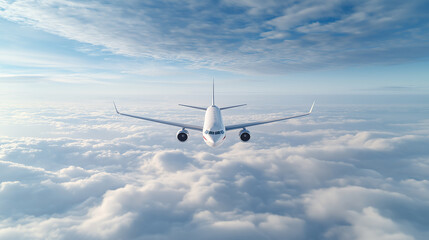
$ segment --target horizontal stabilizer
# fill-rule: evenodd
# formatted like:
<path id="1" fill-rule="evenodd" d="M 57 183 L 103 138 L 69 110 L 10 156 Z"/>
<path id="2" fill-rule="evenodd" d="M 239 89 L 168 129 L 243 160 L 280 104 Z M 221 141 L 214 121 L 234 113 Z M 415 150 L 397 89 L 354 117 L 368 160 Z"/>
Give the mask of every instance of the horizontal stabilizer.
<path id="1" fill-rule="evenodd" d="M 207 108 L 194 106 L 186 105 L 182 104 L 178 104 L 178 105 L 191 108 L 202 110 L 205 110 L 203 111 L 207 110 Z"/>
<path id="2" fill-rule="evenodd" d="M 224 110 L 234 108 L 244 106 L 248 104 L 241 104 L 239 105 L 230 106 L 226 107 L 220 108 L 220 110 Z"/>

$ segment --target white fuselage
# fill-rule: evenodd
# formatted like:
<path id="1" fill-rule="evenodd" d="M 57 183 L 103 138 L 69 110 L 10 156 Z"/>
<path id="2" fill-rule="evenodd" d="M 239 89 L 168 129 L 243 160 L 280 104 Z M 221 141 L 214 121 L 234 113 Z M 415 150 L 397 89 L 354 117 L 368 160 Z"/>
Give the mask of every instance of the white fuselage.
<path id="1" fill-rule="evenodd" d="M 212 147 L 214 147 L 218 146 L 222 144 L 226 137 L 225 133 L 226 133 L 225 127 L 222 118 L 221 114 L 221 110 L 215 105 L 213 105 L 208 107 L 205 114 L 205 118 L 203 128 L 203 137 L 206 144 Z"/>

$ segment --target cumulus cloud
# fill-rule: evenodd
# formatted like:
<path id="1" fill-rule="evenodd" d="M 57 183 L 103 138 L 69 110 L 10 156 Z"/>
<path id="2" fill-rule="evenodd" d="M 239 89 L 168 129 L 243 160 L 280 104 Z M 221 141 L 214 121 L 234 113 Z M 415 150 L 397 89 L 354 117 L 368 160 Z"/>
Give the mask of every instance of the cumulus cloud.
<path id="1" fill-rule="evenodd" d="M 328 238 L 351 239 L 384 239 L 411 240 L 416 239 L 412 236 L 401 232 L 401 228 L 400 224 L 396 223 L 390 219 L 381 216 L 377 210 L 371 207 L 367 207 L 361 212 L 351 212 L 348 218 L 351 226 L 337 227 L 331 230 L 324 235 Z"/>
<path id="2" fill-rule="evenodd" d="M 93 113 L 89 105 L 81 110 L 59 107 L 62 111 L 45 108 L 40 111 L 16 108 L 3 120 L 10 122 L 13 127 L 27 124 L 54 125 L 49 135 L 41 138 L 37 132 L 30 131 L 27 136 L 1 137 L 0 146 L 0 239 L 188 239 L 192 238 L 219 239 L 426 239 L 429 235 L 426 228 L 429 205 L 428 181 L 426 172 L 429 167 L 427 146 L 429 139 L 423 132 L 428 127 L 423 124 L 399 125 L 395 118 L 386 117 L 377 121 L 360 106 L 345 112 L 333 110 L 323 114 L 316 114 L 295 124 L 277 123 L 274 131 L 259 131 L 263 127 L 251 129 L 252 139 L 250 143 L 240 143 L 234 132 L 228 132 L 227 142 L 214 150 L 205 145 L 197 132 L 191 132 L 190 142 L 180 144 L 175 138 L 176 128 L 111 116 L 112 109 L 95 108 Z M 165 111 L 167 119 L 188 116 L 179 111 Z M 359 113 L 359 121 L 352 121 L 344 116 L 352 116 L 356 109 L 363 109 Z M 411 115 L 406 123 L 422 122 L 419 116 Z M 384 127 L 372 128 L 380 120 Z M 158 111 L 154 115 L 162 116 L 164 111 Z M 408 106 L 395 106 L 397 110 Z"/>
<path id="3" fill-rule="evenodd" d="M 193 68 L 208 68 L 239 72 L 268 73 L 281 73 L 299 70 L 361 64 L 388 64 L 414 61 L 427 57 L 429 50 L 425 43 L 428 36 L 427 25 L 427 5 L 425 1 L 336 1 L 222 1 L 212 2 L 184 1 L 124 2 L 106 1 L 102 2 L 94 1 L 85 2 L 68 0 L 46 1 L 18 1 L 0 1 L 0 16 L 10 21 L 27 24 L 50 33 L 105 49 L 116 54 L 160 60 L 171 60 L 184 63 Z"/>

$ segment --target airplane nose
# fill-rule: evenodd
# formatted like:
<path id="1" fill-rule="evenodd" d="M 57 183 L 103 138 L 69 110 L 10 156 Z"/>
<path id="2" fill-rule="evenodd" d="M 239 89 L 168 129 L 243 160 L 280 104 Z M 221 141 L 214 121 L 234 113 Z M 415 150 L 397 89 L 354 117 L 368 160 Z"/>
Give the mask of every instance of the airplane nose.
<path id="1" fill-rule="evenodd" d="M 220 145 L 218 142 L 211 142 L 207 141 L 206 143 L 211 147 L 216 147 Z"/>
<path id="2" fill-rule="evenodd" d="M 211 147 L 215 147 L 215 143 L 211 138 L 207 138 L 205 142 L 207 142 L 205 143 Z"/>
<path id="3" fill-rule="evenodd" d="M 208 142 L 212 144 L 215 144 L 216 142 L 214 138 L 212 137 L 208 137 Z"/>
<path id="4" fill-rule="evenodd" d="M 221 142 L 222 138 L 219 136 L 214 136 L 216 137 L 211 136 L 207 136 L 207 140 L 206 142 L 209 146 L 214 147 L 221 145 L 222 141 Z"/>

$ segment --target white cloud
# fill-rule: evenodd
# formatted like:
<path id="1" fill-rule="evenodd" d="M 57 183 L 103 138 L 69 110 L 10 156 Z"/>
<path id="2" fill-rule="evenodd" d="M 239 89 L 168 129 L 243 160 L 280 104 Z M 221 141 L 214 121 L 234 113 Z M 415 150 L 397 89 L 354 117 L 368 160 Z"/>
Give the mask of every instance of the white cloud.
<path id="1" fill-rule="evenodd" d="M 191 135 L 190 143 L 181 144 L 175 138 L 176 129 L 154 124 L 111 118 L 111 109 L 86 106 L 78 109 L 63 107 L 59 110 L 43 108 L 15 109 L 1 119 L 8 122 L 19 120 L 20 124 L 36 121 L 40 124 L 55 124 L 50 137 L 7 137 L 0 139 L 0 239 L 188 239 L 192 238 L 215 239 L 316 239 L 320 238 L 343 239 L 426 239 L 429 235 L 427 231 L 428 197 L 427 186 L 428 150 L 422 147 L 429 141 L 428 137 L 418 131 L 427 127 L 420 125 L 395 126 L 395 131 L 360 129 L 373 126 L 372 115 L 359 111 L 360 121 L 338 121 L 332 124 L 330 118 L 313 117 L 314 124 L 276 124 L 277 131 L 252 131 L 252 142 L 240 143 L 235 133 L 228 133 L 228 141 L 219 148 L 209 149 L 196 134 Z M 168 110 L 165 118 L 190 117 L 181 111 Z M 392 118 L 388 118 L 382 125 L 398 122 Z M 356 109 L 352 108 L 349 112 L 341 112 L 340 116 L 348 116 Z M 163 111 L 151 110 L 154 115 L 163 116 Z M 91 135 L 91 129 L 98 129 L 98 135 Z M 422 121 L 413 118 L 406 123 Z"/>
<path id="2" fill-rule="evenodd" d="M 306 206 L 306 212 L 309 217 L 321 220 L 338 220 L 343 218 L 346 211 L 359 211 L 367 207 L 374 206 L 382 206 L 388 198 L 390 202 L 400 201 L 406 204 L 410 204 L 412 200 L 407 198 L 407 196 L 377 189 L 369 189 L 356 186 L 348 186 L 350 187 L 322 189 L 316 190 L 304 196 L 304 203 Z"/>
<path id="3" fill-rule="evenodd" d="M 396 223 L 390 219 L 381 216 L 377 210 L 371 207 L 367 207 L 362 210 L 362 212 L 349 212 L 348 220 L 351 226 L 336 227 L 328 232 L 325 236 L 329 238 L 348 239 L 353 239 L 360 240 L 369 239 L 404 240 L 411 240 L 416 239 L 411 236 L 400 231 L 401 227 L 400 224 Z"/>

